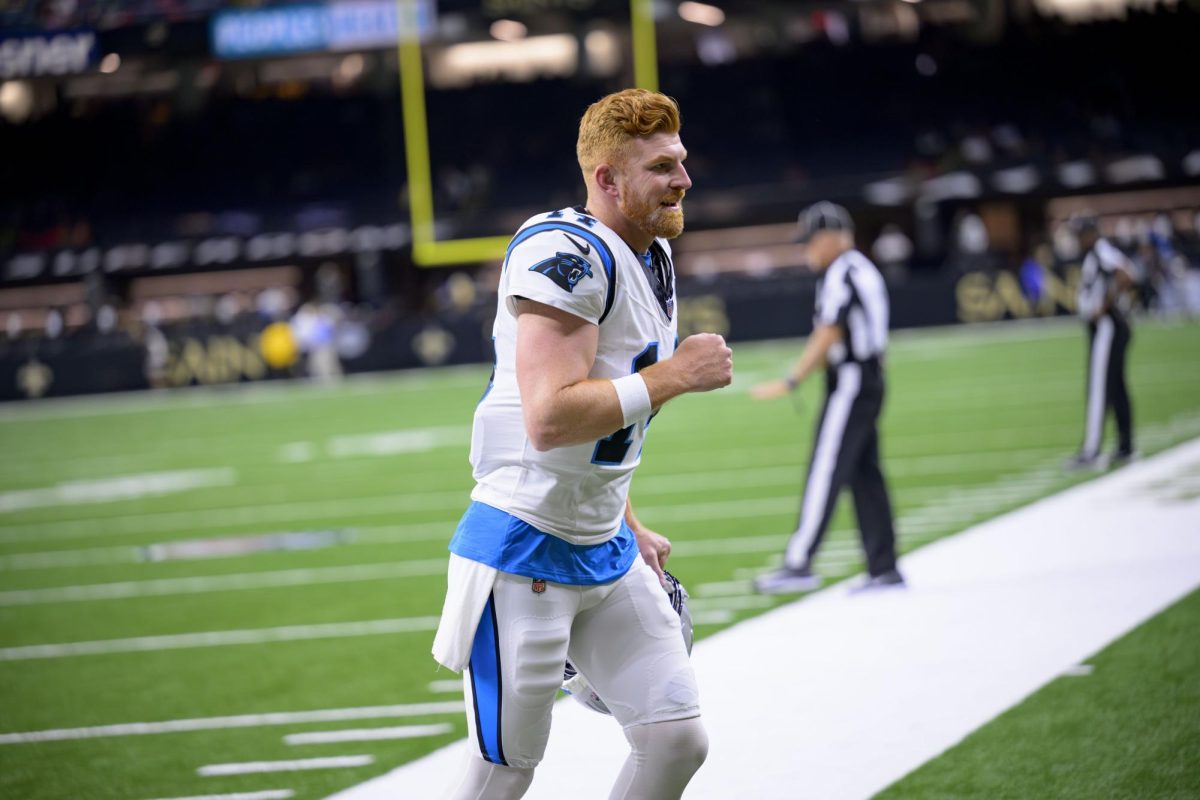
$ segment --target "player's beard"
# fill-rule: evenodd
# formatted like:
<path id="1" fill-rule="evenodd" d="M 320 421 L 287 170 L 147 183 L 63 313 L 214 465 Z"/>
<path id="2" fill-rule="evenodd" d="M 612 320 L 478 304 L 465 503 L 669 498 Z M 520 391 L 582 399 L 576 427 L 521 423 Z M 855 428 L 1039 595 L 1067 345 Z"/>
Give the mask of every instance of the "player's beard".
<path id="1" fill-rule="evenodd" d="M 670 197 L 651 200 L 638 197 L 632 197 L 627 193 L 622 195 L 619 201 L 619 208 L 622 213 L 643 231 L 657 237 L 672 239 L 680 235 L 684 227 L 684 216 L 682 206 L 683 192 L 676 198 Z M 676 200 L 678 207 L 672 210 L 660 204 L 664 200 Z"/>

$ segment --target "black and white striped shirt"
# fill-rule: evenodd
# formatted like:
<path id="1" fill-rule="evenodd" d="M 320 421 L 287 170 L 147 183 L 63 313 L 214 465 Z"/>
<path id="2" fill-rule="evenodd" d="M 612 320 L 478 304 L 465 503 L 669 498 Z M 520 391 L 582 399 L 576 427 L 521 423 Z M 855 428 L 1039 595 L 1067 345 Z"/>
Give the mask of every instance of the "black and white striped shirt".
<path id="1" fill-rule="evenodd" d="M 876 266 L 858 250 L 848 250 L 836 259 L 825 272 L 818 284 L 813 326 L 828 325 L 839 325 L 843 332 L 843 341 L 833 345 L 826 356 L 831 367 L 847 362 L 864 362 L 874 358 L 882 358 L 886 351 L 888 342 L 889 302 L 886 285 Z"/>
<path id="2" fill-rule="evenodd" d="M 1083 320 L 1091 320 L 1101 309 L 1107 295 L 1112 291 L 1117 271 L 1124 271 L 1133 280 L 1134 268 L 1128 257 L 1106 239 L 1099 238 L 1083 259 L 1078 297 L 1078 313 Z M 1129 311 L 1129 299 L 1125 294 L 1116 299 L 1112 309 L 1113 313 L 1124 315 Z"/>

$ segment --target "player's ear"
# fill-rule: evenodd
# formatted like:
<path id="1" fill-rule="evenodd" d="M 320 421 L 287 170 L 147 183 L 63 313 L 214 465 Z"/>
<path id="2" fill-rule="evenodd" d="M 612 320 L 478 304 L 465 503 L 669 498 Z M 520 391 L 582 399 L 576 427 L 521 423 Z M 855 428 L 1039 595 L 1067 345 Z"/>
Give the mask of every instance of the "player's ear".
<path id="1" fill-rule="evenodd" d="M 619 196 L 619 189 L 617 185 L 618 173 L 616 169 L 613 165 L 606 163 L 600 163 L 594 169 L 593 176 L 597 186 L 606 194 L 613 196 L 614 198 Z"/>

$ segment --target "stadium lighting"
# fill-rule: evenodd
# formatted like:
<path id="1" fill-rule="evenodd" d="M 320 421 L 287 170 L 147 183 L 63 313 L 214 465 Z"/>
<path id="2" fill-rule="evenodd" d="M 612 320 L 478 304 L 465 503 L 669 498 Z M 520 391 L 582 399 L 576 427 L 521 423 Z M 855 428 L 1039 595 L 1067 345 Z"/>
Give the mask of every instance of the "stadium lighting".
<path id="1" fill-rule="evenodd" d="M 107 74 L 113 74 L 119 70 L 121 63 L 121 59 L 118 53 L 109 53 L 100 61 L 99 68 L 100 72 Z"/>
<path id="2" fill-rule="evenodd" d="M 365 59 L 361 54 L 353 53 L 342 59 L 334 71 L 332 81 L 335 85 L 344 87 L 352 84 L 361 77 L 365 69 Z"/>
<path id="3" fill-rule="evenodd" d="M 519 21 L 506 19 L 499 19 L 492 23 L 489 30 L 492 37 L 498 40 L 508 42 L 513 42 L 521 40 L 525 38 L 527 34 L 527 27 Z"/>
<path id="4" fill-rule="evenodd" d="M 615 74 L 621 66 L 623 55 L 617 38 L 607 30 L 592 30 L 584 37 L 584 47 L 587 57 L 587 64 L 590 72 L 595 75 L 608 76 Z"/>
<path id="5" fill-rule="evenodd" d="M 574 74 L 578 65 L 578 41 L 568 33 L 531 37 L 518 42 L 487 41 L 471 42 L 451 46 L 431 54 L 429 68 L 430 82 L 437 87 L 464 86 L 477 79 L 489 79 L 501 76 L 510 81 L 529 81 L 541 76 L 567 77 Z"/>
<path id="6" fill-rule="evenodd" d="M 718 7 L 704 3 L 686 0 L 678 6 L 678 15 L 686 21 L 713 27 L 719 26 L 725 22 L 725 13 Z"/>
<path id="7" fill-rule="evenodd" d="M 14 124 L 23 122 L 29 118 L 34 106 L 34 96 L 32 86 L 26 81 L 11 80 L 0 84 L 0 116 L 9 122 Z"/>

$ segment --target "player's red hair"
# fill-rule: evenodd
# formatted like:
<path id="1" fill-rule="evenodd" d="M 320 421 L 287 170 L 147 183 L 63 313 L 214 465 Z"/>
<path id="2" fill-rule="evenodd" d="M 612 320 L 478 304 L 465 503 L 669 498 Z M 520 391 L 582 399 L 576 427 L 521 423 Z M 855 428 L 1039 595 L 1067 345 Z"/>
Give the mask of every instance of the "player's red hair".
<path id="1" fill-rule="evenodd" d="M 586 180 L 599 163 L 620 163 L 624 158 L 626 145 L 635 138 L 661 133 L 677 134 L 681 126 L 681 118 L 677 102 L 673 98 L 657 92 L 635 88 L 607 95 L 591 105 L 581 119 L 576 149 L 578 161 Z"/>

